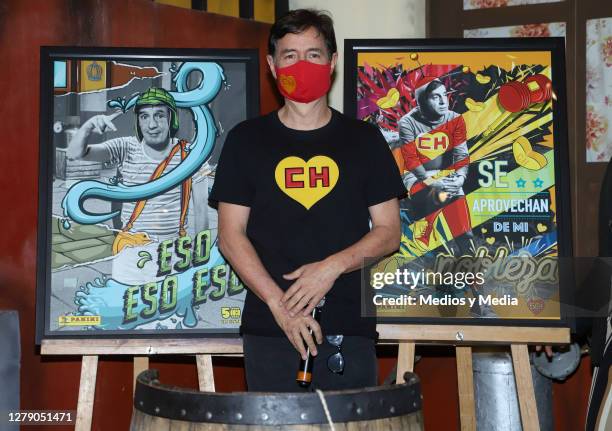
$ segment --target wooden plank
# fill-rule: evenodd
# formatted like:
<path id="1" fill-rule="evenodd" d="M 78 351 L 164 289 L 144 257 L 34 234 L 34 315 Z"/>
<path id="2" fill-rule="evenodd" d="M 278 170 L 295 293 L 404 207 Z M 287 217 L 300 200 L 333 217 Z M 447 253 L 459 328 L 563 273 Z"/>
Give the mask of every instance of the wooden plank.
<path id="1" fill-rule="evenodd" d="M 75 431 L 90 431 L 92 422 L 93 411 L 98 361 L 98 356 L 92 355 L 87 355 L 82 357 L 82 362 L 77 409 L 77 413 L 75 425 Z"/>
<path id="2" fill-rule="evenodd" d="M 149 358 L 145 356 L 134 356 L 133 373 L 133 391 L 135 391 L 137 379 L 138 375 L 149 368 Z"/>
<path id="3" fill-rule="evenodd" d="M 75 339 L 52 339 L 42 340 L 41 349 L 41 355 L 122 355 L 145 356 L 160 354 L 210 354 L 221 355 L 242 353 L 242 340 L 237 337 L 233 338 L 180 339 L 89 339 L 85 340 Z"/>
<path id="4" fill-rule="evenodd" d="M 455 344 L 459 342 L 474 344 L 486 344 L 490 345 L 518 343 L 533 344 L 568 344 L 570 340 L 569 328 L 510 327 L 499 326 L 453 325 L 414 325 L 392 324 L 378 324 L 377 329 L 381 341 L 400 341 L 404 340 L 419 343 Z"/>
<path id="5" fill-rule="evenodd" d="M 215 392 L 215 387 L 212 360 L 212 357 L 209 353 L 204 355 L 196 355 L 196 359 L 198 376 L 199 389 L 200 391 Z"/>
<path id="6" fill-rule="evenodd" d="M 497 326 L 419 325 L 380 324 L 376 327 L 383 343 L 406 341 L 426 343 L 455 344 L 459 341 L 474 344 L 508 344 L 512 343 L 549 344 L 569 344 L 569 329 L 565 328 L 503 327 Z M 179 339 L 96 339 L 78 340 L 48 339 L 42 340 L 41 355 L 63 355 L 67 354 L 78 355 L 134 355 L 138 356 L 158 354 L 195 354 L 238 355 L 242 353 L 242 339 L 235 338 Z"/>
<path id="7" fill-rule="evenodd" d="M 405 382 L 404 377 L 404 372 L 413 372 L 414 368 L 415 350 L 415 343 L 409 342 L 400 342 L 398 348 L 398 358 L 397 367 L 396 384 L 400 384 Z"/>
<path id="8" fill-rule="evenodd" d="M 458 387 L 460 412 L 461 431 L 476 431 L 475 401 L 473 376 L 472 355 L 472 348 L 468 346 L 456 346 L 457 373 L 458 377 Z"/>
<path id="9" fill-rule="evenodd" d="M 522 427 L 524 431 L 539 430 L 538 414 L 533 385 L 528 350 L 526 344 L 512 344 L 511 348 L 513 364 L 521 417 Z"/>

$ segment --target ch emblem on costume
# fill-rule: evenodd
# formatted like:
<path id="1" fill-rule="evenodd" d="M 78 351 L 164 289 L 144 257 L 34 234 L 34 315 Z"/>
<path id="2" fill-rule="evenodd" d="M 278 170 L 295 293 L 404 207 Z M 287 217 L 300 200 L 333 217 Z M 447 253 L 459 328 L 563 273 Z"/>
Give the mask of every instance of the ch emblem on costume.
<path id="1" fill-rule="evenodd" d="M 417 151 L 427 157 L 428 159 L 432 160 L 444 153 L 445 153 L 449 146 L 450 141 L 448 135 L 443 132 L 439 131 L 434 133 L 425 133 L 417 137 L 416 144 Z"/>
<path id="2" fill-rule="evenodd" d="M 290 75 L 280 75 L 279 80 L 280 85 L 281 85 L 286 92 L 290 94 L 294 92 L 296 88 L 296 81 L 294 76 Z"/>
<path id="3" fill-rule="evenodd" d="M 295 156 L 290 156 L 280 161 L 276 167 L 275 172 L 275 180 L 280 189 L 291 198 L 303 205 L 306 209 L 310 209 L 317 202 L 330 193 L 337 183 L 339 176 L 339 169 L 335 161 L 326 156 L 317 156 L 313 157 L 307 161 Z"/>

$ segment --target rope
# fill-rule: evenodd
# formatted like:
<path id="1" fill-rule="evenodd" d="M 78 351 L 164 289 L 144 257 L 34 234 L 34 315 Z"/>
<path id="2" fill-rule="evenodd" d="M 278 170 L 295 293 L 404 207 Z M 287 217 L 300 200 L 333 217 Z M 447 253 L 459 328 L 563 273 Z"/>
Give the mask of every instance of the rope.
<path id="1" fill-rule="evenodd" d="M 331 417 L 325 398 L 323 391 L 319 389 L 316 389 L 316 392 L 319 397 L 320 400 L 324 410 L 328 423 L 330 427 L 331 431 L 335 431 L 335 428 L 333 423 Z"/>

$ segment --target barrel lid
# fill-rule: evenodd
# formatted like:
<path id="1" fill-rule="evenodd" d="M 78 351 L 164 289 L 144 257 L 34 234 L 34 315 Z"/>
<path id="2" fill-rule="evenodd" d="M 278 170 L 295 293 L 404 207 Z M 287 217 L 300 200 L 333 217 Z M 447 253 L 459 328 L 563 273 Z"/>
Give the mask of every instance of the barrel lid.
<path id="1" fill-rule="evenodd" d="M 328 422 L 319 395 L 314 392 L 292 393 L 262 393 L 255 392 L 226 393 L 202 392 L 165 385 L 159 382 L 158 370 L 144 370 L 138 377 L 134 400 L 134 408 L 146 414 L 169 419 L 203 423 L 258 425 L 278 425 L 323 424 Z M 422 404 L 419 378 L 414 373 L 405 373 L 406 383 L 398 385 L 370 387 L 361 389 L 323 392 L 331 419 L 335 423 L 372 420 L 406 415 L 420 411 Z"/>

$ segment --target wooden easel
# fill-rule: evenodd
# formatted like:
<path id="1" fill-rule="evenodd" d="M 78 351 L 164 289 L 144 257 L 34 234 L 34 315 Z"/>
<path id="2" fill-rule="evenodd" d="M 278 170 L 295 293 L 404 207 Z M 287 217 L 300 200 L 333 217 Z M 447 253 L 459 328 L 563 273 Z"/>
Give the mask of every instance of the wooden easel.
<path id="1" fill-rule="evenodd" d="M 512 354 L 523 431 L 539 430 L 538 417 L 527 348 L 527 344 L 567 344 L 570 340 L 569 328 L 551 328 L 480 326 L 418 325 L 382 324 L 377 327 L 382 343 L 398 343 L 398 361 L 396 383 L 403 383 L 403 374 L 407 371 L 413 371 L 416 344 L 426 343 L 456 345 L 461 431 L 476 430 L 476 424 L 471 345 L 510 345 Z M 45 355 L 83 355 L 75 431 L 87 431 L 91 430 L 98 360 L 98 355 L 134 355 L 134 388 L 137 374 L 148 368 L 149 355 L 166 354 L 196 355 L 200 391 L 215 391 L 212 363 L 212 356 L 242 356 L 242 339 L 209 338 L 205 339 L 176 339 L 172 340 L 150 339 L 119 340 L 113 339 L 85 340 L 42 340 L 41 353 Z"/>
<path id="2" fill-rule="evenodd" d="M 99 355 L 127 355 L 134 356 L 134 378 L 133 383 L 135 388 L 136 378 L 140 372 L 148 368 L 150 355 L 167 354 L 176 354 L 195 355 L 198 373 L 199 390 L 204 391 L 215 391 L 212 362 L 212 356 L 229 356 L 242 355 L 242 340 L 238 338 L 225 339 L 217 338 L 205 339 L 127 339 L 123 340 L 111 339 L 85 340 L 42 340 L 41 355 L 83 355 L 82 361 L 75 431 L 87 431 L 91 430 L 97 371 L 98 359 Z"/>
<path id="3" fill-rule="evenodd" d="M 417 343 L 430 343 L 456 346 L 460 419 L 462 431 L 476 431 L 476 420 L 472 360 L 472 345 L 510 345 L 523 431 L 539 430 L 538 416 L 527 347 L 528 344 L 568 344 L 570 340 L 570 331 L 566 328 L 505 327 L 489 326 L 411 325 L 400 325 L 382 324 L 377 327 L 382 342 L 399 342 L 396 383 L 404 383 L 403 374 L 407 371 L 413 371 L 414 365 L 415 347 Z"/>

